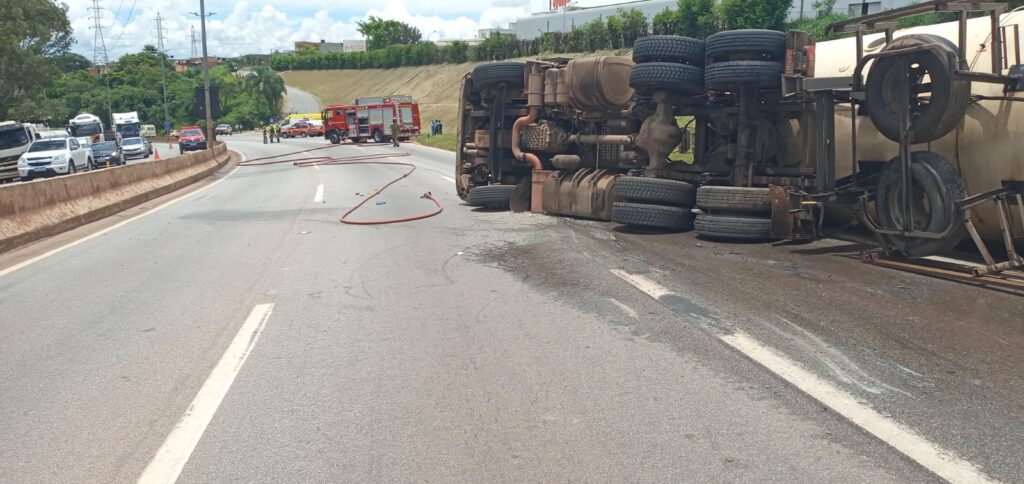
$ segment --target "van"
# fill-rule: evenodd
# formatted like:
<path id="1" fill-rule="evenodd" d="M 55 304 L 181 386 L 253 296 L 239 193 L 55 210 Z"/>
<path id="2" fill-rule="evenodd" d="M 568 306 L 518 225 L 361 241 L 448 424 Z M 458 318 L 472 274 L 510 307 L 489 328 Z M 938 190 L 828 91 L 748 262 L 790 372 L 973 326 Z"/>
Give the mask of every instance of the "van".
<path id="1" fill-rule="evenodd" d="M 155 125 L 141 125 L 141 131 L 142 135 L 147 137 L 156 136 L 157 133 Z"/>

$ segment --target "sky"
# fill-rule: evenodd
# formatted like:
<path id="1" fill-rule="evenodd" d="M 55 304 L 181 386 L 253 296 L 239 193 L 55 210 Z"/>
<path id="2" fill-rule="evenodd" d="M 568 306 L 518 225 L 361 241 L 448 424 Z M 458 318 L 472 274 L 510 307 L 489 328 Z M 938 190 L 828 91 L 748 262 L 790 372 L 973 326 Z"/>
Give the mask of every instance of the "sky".
<path id="1" fill-rule="evenodd" d="M 436 0 L 431 2 L 410 0 L 340 1 L 315 0 L 283 1 L 244 0 L 236 2 L 207 0 L 205 4 L 207 13 L 214 12 L 207 20 L 209 55 L 230 56 L 253 53 L 269 53 L 276 50 L 291 50 L 295 41 L 318 41 L 322 39 L 332 42 L 361 38 L 357 30 L 357 22 L 372 16 L 403 21 L 420 29 L 426 40 L 473 38 L 480 28 L 505 27 L 516 18 L 548 9 L 548 0 Z M 146 44 L 157 44 L 156 20 L 158 12 L 163 19 L 165 48 L 169 55 L 179 58 L 192 56 L 190 31 L 193 26 L 199 39 L 199 16 L 199 0 L 99 0 L 102 30 L 109 57 L 114 60 L 123 54 L 137 52 Z M 76 40 L 73 51 L 93 60 L 95 42 L 92 0 L 57 0 L 66 4 Z M 591 6 L 618 3 L 623 0 L 575 0 L 574 5 Z"/>

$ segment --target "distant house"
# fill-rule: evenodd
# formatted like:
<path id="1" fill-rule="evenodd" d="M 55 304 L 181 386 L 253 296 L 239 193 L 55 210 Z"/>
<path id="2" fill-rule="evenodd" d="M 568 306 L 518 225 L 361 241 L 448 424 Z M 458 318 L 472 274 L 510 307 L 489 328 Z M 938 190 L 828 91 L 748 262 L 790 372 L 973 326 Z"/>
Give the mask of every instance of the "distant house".
<path id="1" fill-rule="evenodd" d="M 300 41 L 294 41 L 294 50 L 297 52 L 307 49 L 314 49 L 322 53 L 344 52 L 352 50 L 346 50 L 346 43 L 342 42 L 327 42 L 322 39 L 318 42 Z"/>
<path id="2" fill-rule="evenodd" d="M 184 73 L 193 68 L 201 68 L 203 62 L 203 58 L 197 57 L 198 58 L 180 59 L 174 60 L 175 68 L 176 73 Z M 227 63 L 227 58 L 211 56 L 209 58 L 209 67 L 214 67 Z"/>

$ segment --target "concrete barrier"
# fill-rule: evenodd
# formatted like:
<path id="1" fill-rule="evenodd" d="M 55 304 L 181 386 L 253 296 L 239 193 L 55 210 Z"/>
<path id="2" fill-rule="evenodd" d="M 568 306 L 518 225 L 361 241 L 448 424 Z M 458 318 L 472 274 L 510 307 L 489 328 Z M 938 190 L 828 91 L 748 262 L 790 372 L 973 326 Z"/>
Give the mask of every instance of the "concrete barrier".
<path id="1" fill-rule="evenodd" d="M 87 172 L 24 183 L 0 186 L 0 252 L 5 251 L 96 221 L 184 187 L 208 176 L 226 164 L 229 158 L 226 146 L 218 142 L 212 151 L 201 151 L 166 159 Z"/>

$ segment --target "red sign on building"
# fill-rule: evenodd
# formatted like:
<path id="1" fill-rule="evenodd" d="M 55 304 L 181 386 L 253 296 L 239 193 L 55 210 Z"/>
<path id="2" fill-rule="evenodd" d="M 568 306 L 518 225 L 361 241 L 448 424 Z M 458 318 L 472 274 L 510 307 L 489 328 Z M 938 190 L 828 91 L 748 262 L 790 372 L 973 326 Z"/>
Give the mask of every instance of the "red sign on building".
<path id="1" fill-rule="evenodd" d="M 568 6 L 570 0 L 549 0 L 549 7 L 551 11 L 555 11 L 562 7 Z"/>

